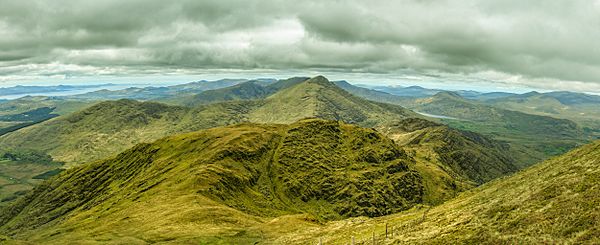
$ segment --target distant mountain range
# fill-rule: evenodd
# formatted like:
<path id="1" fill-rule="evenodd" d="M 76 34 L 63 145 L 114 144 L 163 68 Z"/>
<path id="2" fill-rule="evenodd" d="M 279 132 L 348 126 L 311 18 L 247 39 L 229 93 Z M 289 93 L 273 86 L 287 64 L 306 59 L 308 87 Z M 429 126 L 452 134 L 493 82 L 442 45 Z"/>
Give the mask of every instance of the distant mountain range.
<path id="1" fill-rule="evenodd" d="M 93 85 L 67 85 L 45 86 L 25 86 L 19 85 L 12 87 L 0 87 L 0 96 L 9 95 L 36 94 L 43 93 L 49 93 L 56 92 L 77 90 L 104 87 L 115 86 L 115 84 L 95 84 Z"/>

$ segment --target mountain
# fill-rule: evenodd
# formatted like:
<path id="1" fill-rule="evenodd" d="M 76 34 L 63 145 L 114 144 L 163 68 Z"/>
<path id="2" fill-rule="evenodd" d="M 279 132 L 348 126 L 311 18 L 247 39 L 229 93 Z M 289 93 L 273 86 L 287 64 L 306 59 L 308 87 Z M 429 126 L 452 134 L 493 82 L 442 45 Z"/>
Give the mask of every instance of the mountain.
<path id="1" fill-rule="evenodd" d="M 600 140 L 558 157 L 551 159 L 508 177 L 490 182 L 480 187 L 463 193 L 455 199 L 435 207 L 416 208 L 410 211 L 375 219 L 363 220 L 351 219 L 328 224 L 314 228 L 307 225 L 278 238 L 274 243 L 297 244 L 321 240 L 325 244 L 347 243 L 354 237 L 356 241 L 372 241 L 374 235 L 377 242 L 393 244 L 580 244 L 596 244 L 600 242 L 600 212 L 598 208 L 600 201 Z M 388 231 L 387 239 L 385 239 L 386 226 Z"/>
<path id="2" fill-rule="evenodd" d="M 300 214 L 308 220 L 335 220 L 347 217 L 364 216 L 375 217 L 408 209 L 422 202 L 423 189 L 419 172 L 412 169 L 413 160 L 391 140 L 373 130 L 332 121 L 304 120 L 290 125 L 244 124 L 167 137 L 150 144 L 140 144 L 112 158 L 94 162 L 70 169 L 45 182 L 0 212 L 0 231 L 5 235 L 34 242 L 87 241 L 110 241 L 126 243 L 171 241 L 176 243 L 218 240 L 229 243 L 238 237 L 256 239 L 257 234 L 251 226 L 268 225 L 265 221 Z"/>
<path id="3" fill-rule="evenodd" d="M 204 91 L 198 94 L 181 98 L 175 98 L 172 100 L 174 103 L 189 106 L 195 106 L 201 104 L 207 104 L 228 101 L 251 100 L 262 99 L 278 91 L 297 84 L 309 79 L 305 77 L 295 77 L 283 80 L 278 80 L 273 82 L 267 83 L 255 80 L 241 83 L 233 86 L 217 89 Z"/>
<path id="4" fill-rule="evenodd" d="M 556 99 L 562 103 L 563 104 L 567 105 L 588 104 L 600 104 L 600 96 L 587 94 L 570 92 L 566 91 L 555 91 L 557 92 L 552 92 L 544 93 L 545 96 L 548 96 Z"/>
<path id="5" fill-rule="evenodd" d="M 189 106 L 194 106 L 200 104 L 204 104 L 227 101 L 236 100 L 248 100 L 259 99 L 264 97 L 273 92 L 273 91 L 268 88 L 253 81 L 250 81 L 229 87 L 224 88 L 215 90 L 209 90 L 192 96 L 191 101 L 185 104 Z"/>
<path id="6" fill-rule="evenodd" d="M 222 80 L 210 81 L 205 80 L 170 86 L 156 87 L 133 87 L 117 90 L 111 90 L 105 89 L 76 95 L 66 96 L 71 99 L 86 100 L 116 100 L 121 99 L 150 100 L 163 100 L 167 101 L 172 98 L 176 98 L 184 96 L 190 96 L 203 91 L 217 89 L 231 86 L 248 81 L 245 79 L 220 79 Z"/>
<path id="7" fill-rule="evenodd" d="M 396 120 L 411 117 L 419 117 L 416 113 L 399 106 L 369 101 L 353 95 L 337 86 L 322 76 L 318 76 L 282 90 L 264 99 L 261 106 L 249 113 L 249 120 L 255 122 L 282 123 L 290 123 L 305 118 L 315 117 L 330 120 L 340 120 L 349 123 L 354 123 L 362 126 L 369 127 L 375 126 L 391 120 Z"/>
<path id="8" fill-rule="evenodd" d="M 466 90 L 461 90 L 457 91 L 454 91 L 457 93 L 462 97 L 467 99 L 474 100 L 482 101 L 494 99 L 500 99 L 516 95 L 515 93 L 501 92 L 492 92 L 484 93 L 476 91 Z"/>
<path id="9" fill-rule="evenodd" d="M 71 91 L 84 90 L 98 88 L 106 87 L 115 86 L 115 84 L 98 84 L 94 85 L 67 85 L 45 86 L 25 86 L 19 85 L 12 87 L 0 87 L 0 96 L 15 96 L 19 95 L 24 96 L 33 94 L 54 93 L 58 92 Z"/>
<path id="10" fill-rule="evenodd" d="M 419 98 L 431 96 L 435 94 L 444 91 L 437 89 L 429 89 L 418 86 L 401 87 L 399 86 L 376 86 L 372 89 L 379 91 L 384 92 L 395 95 L 405 97 L 410 97 Z"/>
<path id="11" fill-rule="evenodd" d="M 321 118 L 355 123 L 367 127 L 375 127 L 388 136 L 396 139 L 398 134 L 412 135 L 422 140 L 407 144 L 399 142 L 399 146 L 411 151 L 416 160 L 415 167 L 426 180 L 423 202 L 433 204 L 445 201 L 459 193 L 489 180 L 516 170 L 517 162 L 506 149 L 506 145 L 486 140 L 472 140 L 486 137 L 453 129 L 420 119 L 406 119 L 417 115 L 398 106 L 371 102 L 351 95 L 320 76 L 311 80 L 291 79 L 279 81 L 266 86 L 276 86 L 281 90 L 265 99 L 217 102 L 190 107 L 174 106 L 153 102 L 142 102 L 131 100 L 108 101 L 99 103 L 76 113 L 61 116 L 50 120 L 0 137 L 0 149 L 19 149 L 43 156 L 48 155 L 55 161 L 66 163 L 66 168 L 112 156 L 139 143 L 150 142 L 169 135 L 245 122 L 266 123 L 290 123 L 307 118 Z M 22 170 L 32 177 L 56 169 L 53 164 L 51 167 L 39 167 Z M 6 192 L 6 197 L 14 197 L 15 192 Z M 31 188 L 29 184 L 18 190 Z M 481 172 L 482 167 L 488 172 Z"/>
<path id="12" fill-rule="evenodd" d="M 389 242 L 461 243 L 478 242 L 492 243 L 515 241 L 522 243 L 555 242 L 584 242 L 597 237 L 598 218 L 597 205 L 598 193 L 600 141 L 508 177 L 492 181 L 433 208 L 424 208 L 421 203 L 427 190 L 427 180 L 411 153 L 373 129 L 365 129 L 343 123 L 311 119 L 287 125 L 244 124 L 167 137 L 150 144 L 140 144 L 114 157 L 69 169 L 45 182 L 0 212 L 0 232 L 12 239 L 25 239 L 31 242 L 57 243 L 66 242 L 152 243 L 157 242 L 184 243 L 252 243 L 301 244 L 321 240 L 327 243 L 344 243 L 354 237 L 359 241 L 384 238 L 386 226 L 396 235 Z M 395 129 L 414 132 L 438 125 L 416 119 L 399 124 Z M 429 141 L 419 133 L 407 138 Z M 540 223 L 551 228 L 538 229 Z"/>
<path id="13" fill-rule="evenodd" d="M 286 80 L 271 85 L 280 87 L 279 91 L 263 99 L 248 101 L 228 101 L 190 107 L 174 106 L 153 102 L 141 102 L 130 100 L 107 101 L 99 103 L 76 113 L 65 115 L 4 135 L 0 137 L 0 146 L 31 150 L 49 154 L 56 160 L 70 164 L 81 163 L 103 158 L 124 150 L 138 143 L 149 142 L 168 135 L 219 126 L 229 125 L 244 122 L 271 123 L 290 123 L 306 118 L 320 118 L 354 123 L 370 127 L 393 120 L 419 116 L 399 106 L 372 102 L 354 96 L 336 86 L 323 77 L 317 77 L 304 81 L 296 79 Z"/>
<path id="14" fill-rule="evenodd" d="M 383 103 L 399 104 L 399 105 L 403 103 L 405 99 L 401 97 L 389 93 L 376 90 L 353 85 L 345 81 L 333 81 L 337 86 L 343 89 L 356 96 Z"/>

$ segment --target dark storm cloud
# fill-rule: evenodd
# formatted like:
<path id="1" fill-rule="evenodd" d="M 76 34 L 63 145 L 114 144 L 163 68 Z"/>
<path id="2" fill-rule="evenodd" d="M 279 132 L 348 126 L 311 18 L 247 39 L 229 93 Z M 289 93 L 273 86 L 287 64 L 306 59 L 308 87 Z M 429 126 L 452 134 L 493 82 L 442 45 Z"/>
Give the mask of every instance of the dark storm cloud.
<path id="1" fill-rule="evenodd" d="M 151 0 L 113 1 L 44 1 L 0 0 L 0 76 L 16 75 L 38 69 L 40 74 L 57 74 L 70 72 L 76 74 L 129 74 L 159 72 L 163 69 L 200 69 L 223 68 L 248 69 L 332 69 L 351 72 L 391 73 L 405 69 L 464 74 L 498 73 L 522 78 L 518 82 L 536 84 L 542 79 L 573 81 L 597 87 L 600 82 L 600 45 L 595 44 L 600 38 L 600 1 L 585 1 L 474 1 L 425 0 L 373 1 L 166 1 Z"/>

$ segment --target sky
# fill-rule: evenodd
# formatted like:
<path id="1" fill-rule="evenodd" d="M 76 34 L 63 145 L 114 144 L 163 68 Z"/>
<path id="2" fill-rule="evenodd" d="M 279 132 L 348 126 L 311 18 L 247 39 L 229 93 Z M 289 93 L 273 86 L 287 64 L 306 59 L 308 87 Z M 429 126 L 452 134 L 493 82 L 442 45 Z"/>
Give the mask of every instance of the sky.
<path id="1" fill-rule="evenodd" d="M 239 0 L 200 0 L 178 1 L 148 0 L 53 0 L 0 0 L 0 86 L 39 84 L 62 84 L 136 81 L 166 83 L 229 77 L 274 77 L 324 75 L 357 83 L 404 85 L 411 83 L 433 87 L 477 88 L 483 90 L 515 91 L 536 90 L 542 91 L 559 90 L 600 93 L 600 0 L 558 0 L 536 1 L 508 0 L 396 0 L 344 1 L 340 0 L 300 1 L 265 0 L 257 1 Z"/>

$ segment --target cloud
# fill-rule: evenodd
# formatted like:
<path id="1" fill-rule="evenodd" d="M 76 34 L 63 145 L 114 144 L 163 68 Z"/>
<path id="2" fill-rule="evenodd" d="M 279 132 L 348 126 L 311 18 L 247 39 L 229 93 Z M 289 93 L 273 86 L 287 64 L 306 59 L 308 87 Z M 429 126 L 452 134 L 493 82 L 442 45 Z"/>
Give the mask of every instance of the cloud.
<path id="1" fill-rule="evenodd" d="M 149 0 L 115 1 L 70 0 L 42 1 L 0 0 L 0 76 L 27 76 L 68 73 L 76 70 L 79 76 L 103 74 L 146 74 L 150 71 L 159 73 L 175 70 L 193 71 L 215 69 L 334 70 L 340 72 L 354 72 L 392 74 L 407 70 L 420 71 L 424 74 L 460 74 L 467 76 L 493 73 L 522 78 L 517 81 L 525 86 L 544 86 L 540 81 L 555 81 L 558 85 L 549 87 L 567 87 L 572 84 L 580 90 L 597 90 L 600 80 L 600 46 L 595 43 L 600 39 L 600 6 L 597 1 L 571 0 L 557 0 L 540 2 L 509 0 L 499 1 L 451 0 L 296 1 L 273 0 L 255 1 L 230 0 L 216 1 L 169 1 Z M 22 67 L 37 67 L 40 72 Z"/>

